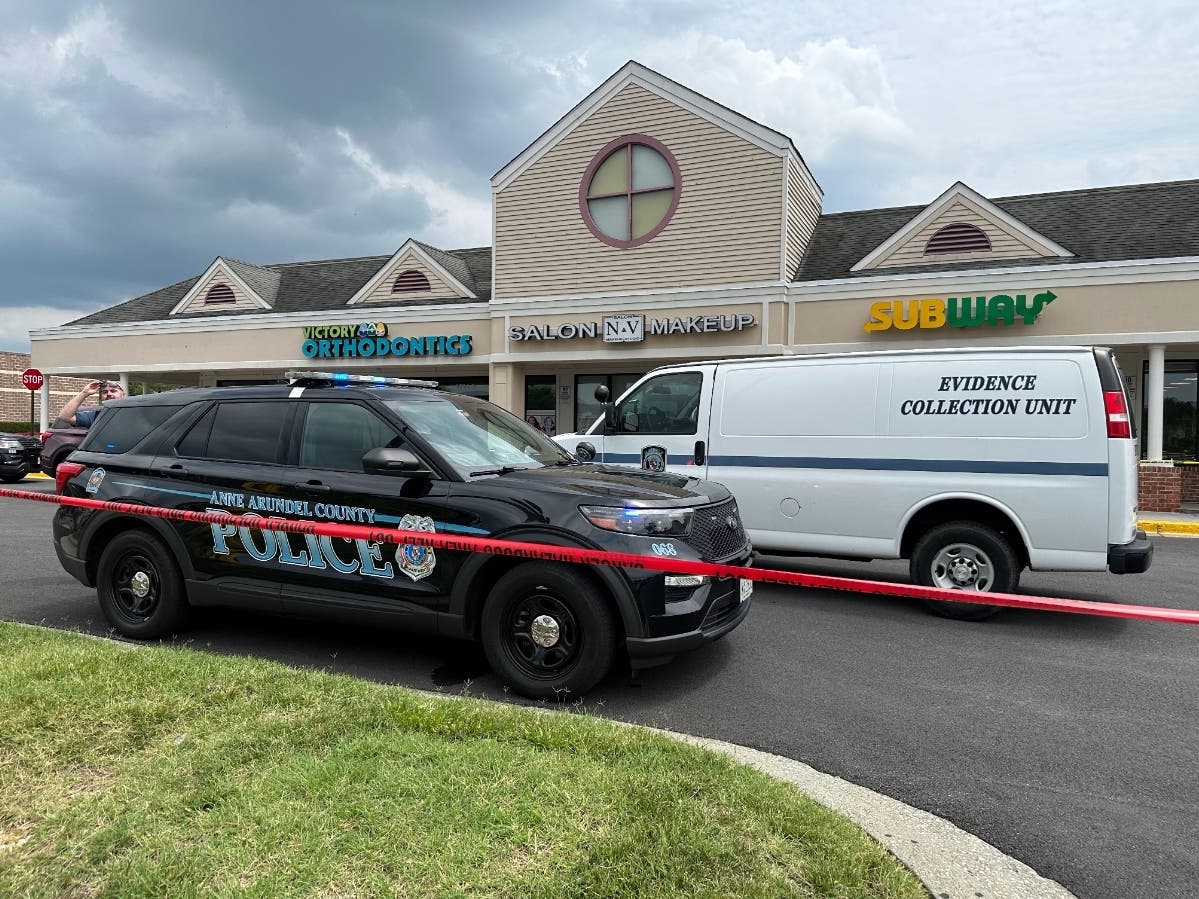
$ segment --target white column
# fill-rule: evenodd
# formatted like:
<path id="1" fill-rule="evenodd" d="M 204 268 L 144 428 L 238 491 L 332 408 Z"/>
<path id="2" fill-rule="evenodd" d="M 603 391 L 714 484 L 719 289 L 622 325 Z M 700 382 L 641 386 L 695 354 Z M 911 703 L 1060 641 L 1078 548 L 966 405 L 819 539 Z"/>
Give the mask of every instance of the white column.
<path id="1" fill-rule="evenodd" d="M 40 425 L 39 429 L 42 433 L 48 430 L 50 421 L 50 380 L 48 377 L 40 390 Z"/>
<path id="2" fill-rule="evenodd" d="M 1147 461 L 1162 461 L 1163 448 L 1164 384 L 1165 354 L 1165 346 L 1160 344 L 1149 346 L 1148 372 L 1146 389 L 1147 411 L 1147 432 L 1146 457 Z"/>
<path id="3" fill-rule="evenodd" d="M 141 391 L 142 395 L 147 395 L 150 391 L 150 386 L 149 382 L 141 382 Z"/>
<path id="4" fill-rule="evenodd" d="M 118 376 L 118 380 L 126 395 L 128 395 L 129 389 L 129 377 L 127 373 L 120 373 Z"/>

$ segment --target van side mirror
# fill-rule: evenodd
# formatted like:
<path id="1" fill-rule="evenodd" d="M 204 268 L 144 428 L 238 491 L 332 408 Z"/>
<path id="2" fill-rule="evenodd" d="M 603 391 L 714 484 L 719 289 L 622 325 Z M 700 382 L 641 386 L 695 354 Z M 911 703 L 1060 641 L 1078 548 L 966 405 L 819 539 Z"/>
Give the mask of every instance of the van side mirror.
<path id="1" fill-rule="evenodd" d="M 596 400 L 601 403 L 607 403 L 610 396 L 609 388 L 605 384 L 601 384 L 596 387 L 594 395 Z"/>
<path id="2" fill-rule="evenodd" d="M 411 451 L 399 448 L 380 447 L 368 451 L 362 458 L 363 471 L 368 473 L 398 475 L 415 478 L 427 478 L 432 476 L 432 471 Z"/>

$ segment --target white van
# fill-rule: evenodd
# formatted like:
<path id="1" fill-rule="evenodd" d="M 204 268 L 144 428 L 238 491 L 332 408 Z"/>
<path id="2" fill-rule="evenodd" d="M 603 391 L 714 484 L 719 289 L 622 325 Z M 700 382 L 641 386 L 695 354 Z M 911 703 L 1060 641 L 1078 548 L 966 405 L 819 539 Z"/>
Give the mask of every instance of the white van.
<path id="1" fill-rule="evenodd" d="M 911 579 L 918 584 L 980 591 L 1015 592 L 1022 569 L 1143 573 L 1152 561 L 1152 545 L 1137 525 L 1137 452 L 1129 399 L 1112 350 L 1090 346 L 895 351 L 782 357 L 673 365 L 650 372 L 623 394 L 587 432 L 554 438 L 581 459 L 675 472 L 722 482 L 734 492 L 755 549 L 763 552 L 871 559 L 910 559 Z M 930 603 L 935 612 L 975 620 L 993 614 L 998 607 L 956 603 Z"/>

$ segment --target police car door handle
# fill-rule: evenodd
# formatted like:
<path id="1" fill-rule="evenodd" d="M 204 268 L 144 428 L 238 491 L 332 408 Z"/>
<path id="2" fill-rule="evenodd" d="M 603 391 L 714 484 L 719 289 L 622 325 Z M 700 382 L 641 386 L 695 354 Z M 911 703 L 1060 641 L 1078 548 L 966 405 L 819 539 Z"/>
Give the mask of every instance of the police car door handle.
<path id="1" fill-rule="evenodd" d="M 168 477 L 174 477 L 187 476 L 189 473 L 186 467 L 178 463 L 163 466 L 158 469 L 158 474 Z"/>
<path id="2" fill-rule="evenodd" d="M 330 486 L 325 484 L 318 480 L 309 480 L 299 485 L 299 489 L 307 492 L 318 493 L 327 493 L 331 490 Z"/>

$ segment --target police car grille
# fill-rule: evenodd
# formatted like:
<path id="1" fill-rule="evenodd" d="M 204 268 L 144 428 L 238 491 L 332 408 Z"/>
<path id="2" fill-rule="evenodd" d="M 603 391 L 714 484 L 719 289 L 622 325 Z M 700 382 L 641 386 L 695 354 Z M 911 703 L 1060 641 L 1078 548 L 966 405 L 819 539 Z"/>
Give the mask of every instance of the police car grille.
<path id="1" fill-rule="evenodd" d="M 703 559 L 710 561 L 723 560 L 739 554 L 747 545 L 748 541 L 735 500 L 730 500 L 696 509 L 693 517 L 688 541 L 700 554 Z"/>
<path id="2" fill-rule="evenodd" d="M 35 459 L 39 456 L 41 449 L 41 442 L 36 438 L 24 436 L 17 436 L 19 441 L 24 455 L 31 459 Z"/>

